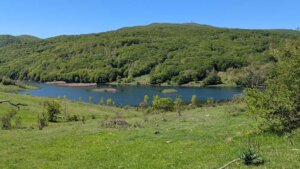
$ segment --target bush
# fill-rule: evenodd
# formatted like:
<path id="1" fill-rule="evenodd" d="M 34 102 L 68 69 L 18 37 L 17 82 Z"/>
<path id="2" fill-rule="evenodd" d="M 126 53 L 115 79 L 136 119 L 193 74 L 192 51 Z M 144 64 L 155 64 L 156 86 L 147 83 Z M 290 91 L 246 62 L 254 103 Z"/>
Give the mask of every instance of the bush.
<path id="1" fill-rule="evenodd" d="M 123 113 L 116 113 L 116 116 L 114 118 L 110 119 L 108 119 L 101 121 L 101 127 L 116 128 L 125 128 L 129 126 L 129 124 L 125 119 L 122 114 Z"/>
<path id="2" fill-rule="evenodd" d="M 94 98 L 91 96 L 89 96 L 89 103 L 93 103 L 94 102 Z"/>
<path id="3" fill-rule="evenodd" d="M 256 153 L 253 149 L 249 149 L 245 151 L 240 155 L 240 158 L 243 162 L 244 164 L 249 166 L 252 165 L 260 165 L 264 163 L 264 162 L 263 158 Z"/>
<path id="4" fill-rule="evenodd" d="M 182 99 L 179 97 L 177 97 L 174 102 L 175 109 L 179 117 L 181 116 L 182 105 L 183 103 Z"/>
<path id="5" fill-rule="evenodd" d="M 48 121 L 51 122 L 56 122 L 59 114 L 61 114 L 61 106 L 58 102 L 54 101 L 46 101 L 45 100 L 44 105 L 46 108 L 46 109 L 48 116 Z"/>
<path id="6" fill-rule="evenodd" d="M 198 103 L 197 99 L 197 96 L 195 95 L 193 95 L 191 99 L 191 102 L 192 106 L 197 106 L 197 101 Z"/>
<path id="7" fill-rule="evenodd" d="M 147 95 L 144 96 L 144 101 L 143 101 L 146 106 L 148 105 L 149 99 L 150 97 Z"/>
<path id="8" fill-rule="evenodd" d="M 38 114 L 37 119 L 38 124 L 38 128 L 41 130 L 45 127 L 47 126 L 47 115 L 44 113 L 40 114 Z"/>
<path id="9" fill-rule="evenodd" d="M 106 102 L 107 104 L 108 105 L 113 105 L 113 100 L 110 98 L 108 98 Z"/>
<path id="10" fill-rule="evenodd" d="M 2 84 L 5 85 L 15 85 L 15 81 L 13 81 L 13 80 L 6 77 L 3 77 L 2 80 Z"/>
<path id="11" fill-rule="evenodd" d="M 160 98 L 157 96 L 155 96 L 153 100 L 153 108 L 159 110 L 168 111 L 172 111 L 174 108 L 174 103 L 172 99 L 168 98 Z"/>
<path id="12" fill-rule="evenodd" d="M 99 104 L 102 105 L 106 104 L 105 103 L 103 96 L 100 100 Z"/>
<path id="13" fill-rule="evenodd" d="M 12 125 L 12 120 L 17 113 L 17 112 L 16 110 L 12 110 L 10 111 L 1 118 L 2 124 L 2 129 L 4 129 L 8 130 L 14 127 Z"/>
<path id="14" fill-rule="evenodd" d="M 81 120 L 84 125 L 86 120 L 85 117 L 85 116 L 82 116 Z"/>
<path id="15" fill-rule="evenodd" d="M 78 115 L 74 115 L 70 116 L 68 115 L 66 119 L 68 122 L 77 121 L 81 120 L 80 119 Z M 83 117 L 84 117 L 84 116 L 83 115 Z M 84 120 L 85 122 L 85 119 Z"/>
<path id="16" fill-rule="evenodd" d="M 212 97 L 209 97 L 206 102 L 206 105 L 209 106 L 214 106 L 215 101 L 214 100 Z"/>

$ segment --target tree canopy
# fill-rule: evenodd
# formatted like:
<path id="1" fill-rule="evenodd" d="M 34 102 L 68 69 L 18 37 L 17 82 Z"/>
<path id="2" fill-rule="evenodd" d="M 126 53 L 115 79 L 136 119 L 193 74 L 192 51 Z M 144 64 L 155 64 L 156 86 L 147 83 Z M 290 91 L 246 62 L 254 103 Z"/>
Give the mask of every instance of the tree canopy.
<path id="1" fill-rule="evenodd" d="M 6 76 L 12 79 L 30 80 L 37 81 L 47 81 L 62 80 L 68 82 L 90 82 L 105 83 L 125 79 L 129 82 L 133 78 L 139 77 L 145 75 L 150 76 L 149 83 L 154 84 L 158 84 L 166 82 L 173 82 L 178 84 L 182 84 L 194 81 L 200 81 L 206 78 L 212 70 L 218 71 L 225 71 L 230 68 L 237 69 L 244 67 L 257 62 L 261 63 L 265 63 L 273 60 L 272 50 L 281 46 L 283 40 L 288 39 L 294 39 L 300 35 L 298 32 L 289 32 L 277 30 L 247 30 L 218 28 L 204 25 L 192 24 L 152 24 L 147 26 L 132 27 L 104 33 L 72 36 L 61 36 L 45 39 L 39 39 L 32 37 L 25 36 L 16 38 L 11 36 L 4 38 L 0 36 L 0 71 L 0 77 Z M 221 82 L 213 76 L 217 83 Z M 6 40 L 8 39 L 20 39 L 18 40 Z"/>
<path id="2" fill-rule="evenodd" d="M 285 42 L 287 43 L 280 49 L 274 51 L 274 55 L 278 56 L 278 61 L 273 69 L 270 74 L 263 89 L 249 89 L 246 91 L 247 97 L 246 101 L 247 101 L 249 112 L 253 114 L 259 120 L 262 128 L 263 129 L 271 130 L 279 133 L 290 132 L 300 127 L 300 59 L 300 48 L 299 50 L 300 41 Z"/>

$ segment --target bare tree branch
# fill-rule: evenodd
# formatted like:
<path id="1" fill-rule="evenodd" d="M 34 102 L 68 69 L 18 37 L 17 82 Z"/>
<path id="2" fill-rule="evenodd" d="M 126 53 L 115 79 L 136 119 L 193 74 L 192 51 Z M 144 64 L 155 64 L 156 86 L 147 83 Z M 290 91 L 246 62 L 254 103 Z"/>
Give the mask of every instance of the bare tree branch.
<path id="1" fill-rule="evenodd" d="M 8 103 L 13 106 L 18 108 L 19 110 L 20 108 L 20 106 L 29 106 L 27 104 L 19 103 L 14 103 L 8 100 L 0 100 L 0 104 L 4 103 Z"/>

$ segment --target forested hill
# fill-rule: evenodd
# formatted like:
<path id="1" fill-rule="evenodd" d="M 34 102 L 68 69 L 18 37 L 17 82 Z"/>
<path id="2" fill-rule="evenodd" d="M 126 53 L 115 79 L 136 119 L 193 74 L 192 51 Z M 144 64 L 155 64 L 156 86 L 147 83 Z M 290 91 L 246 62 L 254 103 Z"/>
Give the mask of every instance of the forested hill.
<path id="1" fill-rule="evenodd" d="M 25 35 L 18 36 L 4 35 L 0 35 L 0 47 L 2 47 L 10 44 L 17 43 L 23 43 L 32 42 L 40 40 L 39 38 L 33 36 Z"/>
<path id="2" fill-rule="evenodd" d="M 12 37 L 0 36 L 0 76 L 5 76 L 15 79 L 42 81 L 48 81 L 61 80 L 69 82 L 94 82 L 103 83 L 117 81 L 127 83 L 140 76 L 147 77 L 150 83 L 155 84 L 170 82 L 178 84 L 182 84 L 194 81 L 200 81 L 204 79 L 212 72 L 224 72 L 230 68 L 237 69 L 247 66 L 253 63 L 265 63 L 276 60 L 270 51 L 277 48 L 286 39 L 292 39 L 296 38 L 300 35 L 297 31 L 283 30 L 246 30 L 218 28 L 204 25 L 192 24 L 150 24 L 152 25 L 126 28 L 104 33 L 70 36 L 60 36 L 47 39 L 41 39 L 25 37 Z"/>

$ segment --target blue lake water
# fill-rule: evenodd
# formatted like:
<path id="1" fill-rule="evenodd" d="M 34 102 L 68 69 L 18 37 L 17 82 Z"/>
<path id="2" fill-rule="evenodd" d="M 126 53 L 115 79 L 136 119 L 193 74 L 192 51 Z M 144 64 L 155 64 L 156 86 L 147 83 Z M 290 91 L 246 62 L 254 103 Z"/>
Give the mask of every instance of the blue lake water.
<path id="1" fill-rule="evenodd" d="M 116 93 L 94 92 L 90 90 L 94 89 L 98 87 L 65 87 L 40 83 L 31 83 L 39 88 L 35 90 L 25 90 L 18 92 L 21 94 L 29 93 L 29 94 L 34 96 L 55 97 L 62 97 L 66 96 L 69 100 L 78 101 L 81 97 L 83 101 L 87 102 L 89 101 L 89 97 L 93 97 L 93 103 L 99 103 L 101 98 L 107 99 L 112 98 L 116 105 L 131 105 L 133 106 L 138 105 L 143 101 L 144 95 L 150 96 L 152 102 L 152 96 L 158 95 L 161 97 L 169 97 L 173 99 L 180 95 L 183 101 L 190 102 L 192 95 L 197 95 L 198 100 L 205 100 L 210 97 L 216 100 L 226 100 L 231 99 L 235 96 L 241 94 L 243 89 L 234 87 L 172 87 L 150 86 L 106 86 L 108 85 L 99 86 L 98 88 L 105 87 L 103 88 L 112 87 L 118 90 Z M 168 94 L 163 94 L 161 91 L 164 89 L 174 89 L 178 91 L 176 93 Z"/>

